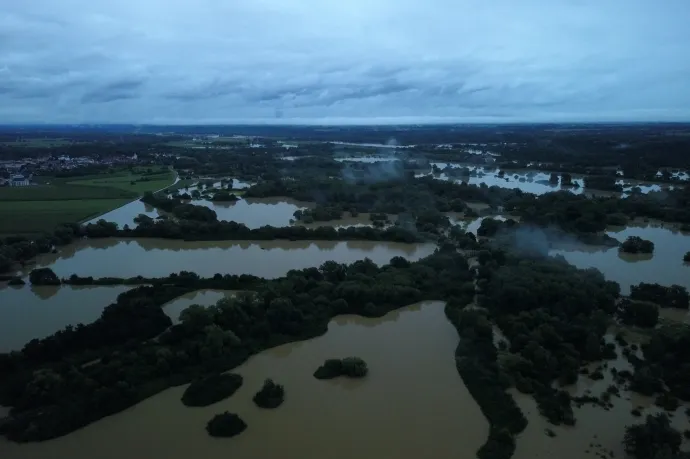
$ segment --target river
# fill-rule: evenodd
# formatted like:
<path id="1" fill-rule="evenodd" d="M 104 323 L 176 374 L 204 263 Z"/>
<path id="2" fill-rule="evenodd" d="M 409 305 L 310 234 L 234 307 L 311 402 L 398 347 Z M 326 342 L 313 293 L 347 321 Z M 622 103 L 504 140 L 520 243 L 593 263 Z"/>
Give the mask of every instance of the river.
<path id="1" fill-rule="evenodd" d="M 345 315 L 331 320 L 326 335 L 311 340 L 280 346 L 260 353 L 235 370 L 244 376 L 244 385 L 230 398 L 206 408 L 187 408 L 179 401 L 184 387 L 169 389 L 125 411 L 103 419 L 67 436 L 40 443 L 14 444 L 0 438 L 0 456 L 4 459 L 75 459 L 97 457 L 107 459 L 166 457 L 170 459 L 194 457 L 212 458 L 269 459 L 280 457 L 307 459 L 349 459 L 414 458 L 427 457 L 455 459 L 473 457 L 488 436 L 488 423 L 465 387 L 455 368 L 454 350 L 458 342 L 457 333 L 445 316 L 442 302 L 425 302 L 395 311 L 377 320 Z M 357 355 L 368 363 L 369 375 L 361 380 L 338 379 L 327 381 L 316 380 L 311 374 L 327 358 L 340 358 Z M 215 414 L 227 410 L 238 413 L 248 425 L 247 430 L 234 439 L 214 439 L 205 434 L 205 424 Z M 286 402 L 274 411 L 256 408 L 251 399 L 266 377 L 285 386 Z"/>
<path id="2" fill-rule="evenodd" d="M 67 277 L 72 274 L 97 277 L 133 277 L 139 275 L 147 277 L 160 277 L 184 270 L 193 271 L 202 276 L 209 277 L 217 273 L 228 274 L 250 274 L 267 278 L 281 277 L 290 270 L 317 267 L 329 260 L 346 263 L 369 258 L 377 264 L 386 264 L 394 257 L 401 256 L 414 261 L 429 255 L 435 250 L 435 244 L 429 243 L 412 244 L 365 241 L 289 241 L 285 240 L 263 241 L 215 241 L 191 242 L 175 240 L 138 238 L 134 239 L 105 238 L 107 239 L 81 240 L 59 249 L 58 253 L 38 256 L 34 267 L 51 267 L 59 277 Z"/>
<path id="3" fill-rule="evenodd" d="M 30 339 L 47 337 L 68 325 L 87 324 L 99 318 L 104 308 L 115 301 L 118 295 L 132 287 L 121 286 L 97 287 L 80 287 L 64 286 L 60 287 L 40 286 L 26 286 L 22 287 L 6 287 L 0 290 L 0 325 L 0 352 L 7 352 L 21 349 Z"/>

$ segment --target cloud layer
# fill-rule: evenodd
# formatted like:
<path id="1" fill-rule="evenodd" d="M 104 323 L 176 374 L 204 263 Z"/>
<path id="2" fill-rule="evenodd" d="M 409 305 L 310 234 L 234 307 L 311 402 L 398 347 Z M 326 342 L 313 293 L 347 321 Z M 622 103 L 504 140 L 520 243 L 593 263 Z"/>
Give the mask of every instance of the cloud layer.
<path id="1" fill-rule="evenodd" d="M 348 0 L 117 0 L 33 0 L 3 2 L 0 17 L 0 122 L 100 123 L 375 122 L 605 121 L 690 120 L 690 2 L 683 0 L 648 1 L 644 0 Z"/>

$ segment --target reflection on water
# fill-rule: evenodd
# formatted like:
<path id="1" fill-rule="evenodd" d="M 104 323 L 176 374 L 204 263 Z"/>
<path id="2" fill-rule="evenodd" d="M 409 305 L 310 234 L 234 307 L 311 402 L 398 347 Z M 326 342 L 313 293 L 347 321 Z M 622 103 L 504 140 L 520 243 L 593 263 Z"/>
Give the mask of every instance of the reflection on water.
<path id="1" fill-rule="evenodd" d="M 562 255 L 572 264 L 580 268 L 594 267 L 602 271 L 608 280 L 612 280 L 621 284 L 621 291 L 628 295 L 630 286 L 641 282 L 656 283 L 664 285 L 678 284 L 690 289 L 690 265 L 683 263 L 682 259 L 684 254 L 690 250 L 690 236 L 664 228 L 651 226 L 643 227 L 631 226 L 606 233 L 622 242 L 629 236 L 638 236 L 652 241 L 655 245 L 654 255 L 644 254 L 636 255 L 619 253 L 617 246 L 604 250 L 592 247 L 588 251 L 586 246 L 578 246 L 576 250 L 550 250 L 551 255 Z"/>
<path id="2" fill-rule="evenodd" d="M 458 341 L 457 333 L 447 320 L 441 302 L 427 302 L 417 310 L 402 309 L 395 319 L 360 319 L 346 323 L 330 322 L 327 335 L 309 341 L 282 346 L 258 354 L 236 370 L 244 376 L 244 384 L 232 397 L 206 408 L 187 408 L 179 401 L 185 387 L 169 389 L 124 412 L 111 416 L 65 437 L 41 443 L 19 445 L 0 440 L 3 459 L 30 458 L 92 458 L 95 450 L 102 459 L 147 459 L 155 457 L 180 458 L 198 457 L 213 458 L 271 459 L 280 457 L 307 459 L 456 458 L 473 458 L 488 434 L 488 423 L 466 389 L 455 368 L 454 351 Z M 360 356 L 368 363 L 370 374 L 362 380 L 339 379 L 324 382 L 316 379 L 311 374 L 327 358 L 340 358 L 353 355 Z M 215 414 L 226 410 L 237 413 L 249 424 L 246 431 L 233 439 L 213 439 L 205 433 L 205 424 Z M 272 378 L 285 386 L 285 403 L 276 410 L 261 410 L 250 400 L 265 378 Z"/>
<path id="3" fill-rule="evenodd" d="M 436 247 L 432 243 L 416 244 L 364 241 L 219 241 L 190 242 L 177 240 L 155 239 L 110 239 L 82 240 L 64 247 L 56 254 L 46 254 L 37 258 L 36 267 L 50 266 L 59 277 L 67 277 L 72 274 L 97 277 L 133 277 L 139 275 L 150 277 L 160 277 L 183 270 L 192 271 L 208 278 L 216 273 L 229 274 L 250 274 L 268 278 L 284 276 L 288 270 L 319 266 L 326 261 L 332 260 L 343 263 L 351 263 L 368 257 L 377 264 L 386 264 L 392 257 L 399 256 L 414 260 L 430 255 Z"/>
<path id="4" fill-rule="evenodd" d="M 170 317 L 174 324 L 180 323 L 179 317 L 181 312 L 190 306 L 196 304 L 204 306 L 210 306 L 215 305 L 220 299 L 233 297 L 236 293 L 235 291 L 225 290 L 205 289 L 185 294 L 171 301 L 163 306 L 163 311 Z"/>
<path id="5" fill-rule="evenodd" d="M 25 286 L 21 288 L 7 288 L 0 290 L 0 353 L 21 349 L 30 339 L 46 337 L 68 325 L 85 324 L 90 323 L 99 318 L 103 309 L 115 301 L 118 295 L 131 287 L 123 286 L 95 287 L 73 287 Z"/>
<path id="6" fill-rule="evenodd" d="M 314 206 L 313 204 L 294 200 L 287 198 L 248 198 L 233 202 L 216 202 L 205 200 L 193 200 L 192 204 L 208 207 L 216 212 L 219 220 L 233 221 L 245 224 L 248 228 L 253 229 L 268 225 L 276 227 L 290 226 L 290 220 L 294 218 L 294 211 Z"/>

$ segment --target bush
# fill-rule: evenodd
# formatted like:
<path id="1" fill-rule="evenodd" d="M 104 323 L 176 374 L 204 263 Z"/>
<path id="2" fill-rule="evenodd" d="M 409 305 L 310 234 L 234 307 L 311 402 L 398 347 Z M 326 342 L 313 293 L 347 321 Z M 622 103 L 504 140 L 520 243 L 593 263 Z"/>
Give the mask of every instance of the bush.
<path id="1" fill-rule="evenodd" d="M 247 427 L 246 423 L 237 415 L 226 411 L 213 417 L 207 424 L 206 429 L 209 435 L 215 437 L 232 437 L 239 434 L 244 431 Z"/>
<path id="2" fill-rule="evenodd" d="M 253 400 L 256 405 L 262 408 L 275 408 L 281 405 L 284 400 L 284 388 L 282 385 L 276 384 L 270 379 L 266 379 L 261 390 L 254 395 Z"/>
<path id="3" fill-rule="evenodd" d="M 368 369 L 366 364 L 361 358 L 355 357 L 350 357 L 343 359 L 329 359 L 325 361 L 323 365 L 318 368 L 314 373 L 314 377 L 318 379 L 331 379 L 340 376 L 347 376 L 353 378 L 360 378 L 366 376 Z"/>
<path id="4" fill-rule="evenodd" d="M 684 255 L 683 260 L 686 263 L 690 263 L 690 251 Z"/>
<path id="5" fill-rule="evenodd" d="M 243 382 L 242 376 L 237 374 L 228 373 L 226 374 L 219 374 L 206 377 L 195 381 L 190 384 L 182 395 L 182 403 L 187 406 L 194 406 L 198 407 L 210 405 L 233 395 Z"/>
<path id="6" fill-rule="evenodd" d="M 13 278 L 9 280 L 8 285 L 13 286 L 18 286 L 25 285 L 25 281 L 19 277 L 13 277 Z"/>

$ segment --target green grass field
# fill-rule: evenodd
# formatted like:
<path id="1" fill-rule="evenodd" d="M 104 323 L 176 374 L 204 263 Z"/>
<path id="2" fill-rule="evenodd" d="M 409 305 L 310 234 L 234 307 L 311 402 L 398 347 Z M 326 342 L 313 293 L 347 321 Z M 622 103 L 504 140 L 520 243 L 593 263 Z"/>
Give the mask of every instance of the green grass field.
<path id="1" fill-rule="evenodd" d="M 4 236 L 16 234 L 31 236 L 50 231 L 62 223 L 81 222 L 121 206 L 137 198 L 147 191 L 156 191 L 173 183 L 175 175 L 173 170 L 147 175 L 140 171 L 123 170 L 115 173 L 75 178 L 45 178 L 44 185 L 35 185 L 23 187 L 0 187 L 0 235 Z"/>
<path id="2" fill-rule="evenodd" d="M 79 222 L 98 215 L 128 203 L 132 199 L 81 199 L 83 200 L 17 201 L 0 201 L 0 215 L 2 219 L 0 223 L 0 235 L 4 236 L 20 234 L 28 236 L 37 236 L 56 227 L 61 223 L 72 222 Z"/>
<path id="3" fill-rule="evenodd" d="M 101 187 L 109 187 L 135 193 L 141 195 L 148 191 L 157 191 L 167 186 L 171 185 L 174 181 L 174 174 L 171 170 L 166 172 L 153 175 L 143 175 L 136 173 L 128 173 L 112 175 L 104 175 L 100 177 L 93 178 L 93 176 L 86 178 L 67 182 L 68 185 L 90 186 Z"/>

